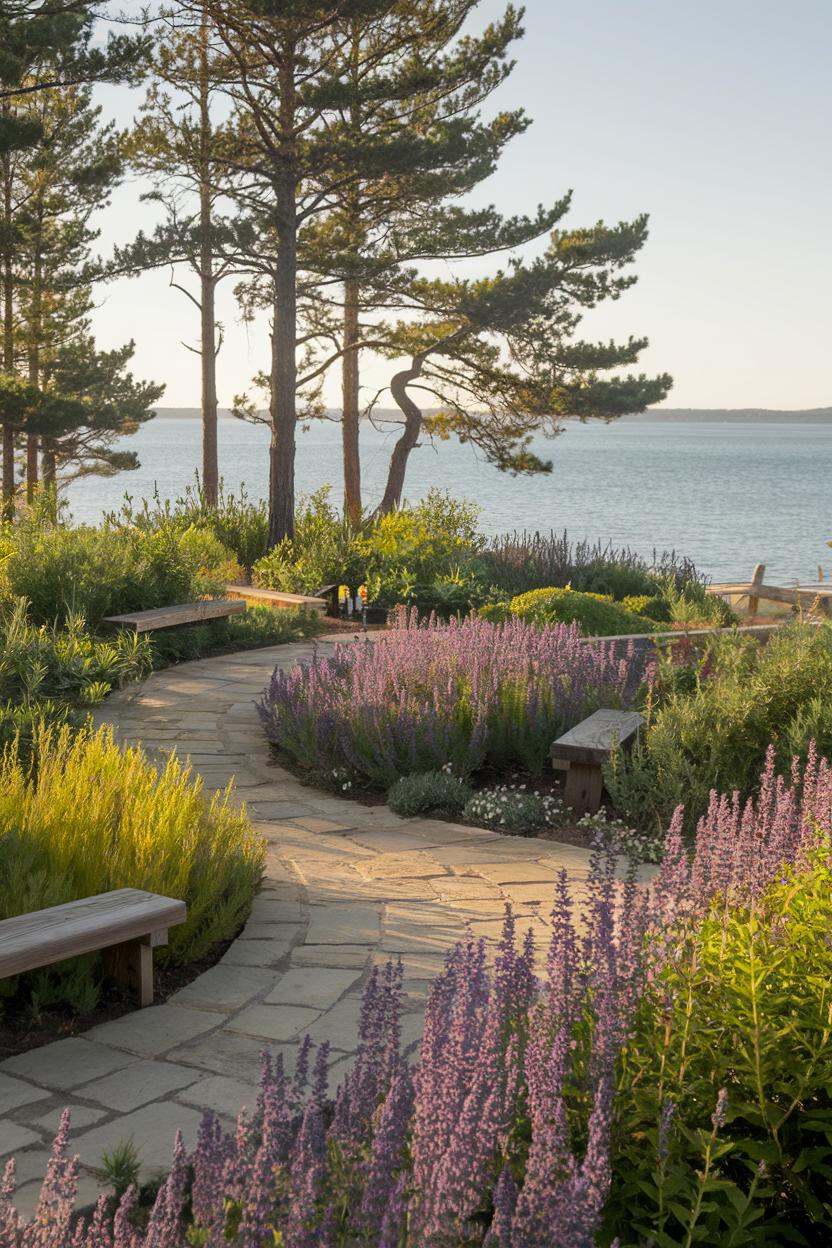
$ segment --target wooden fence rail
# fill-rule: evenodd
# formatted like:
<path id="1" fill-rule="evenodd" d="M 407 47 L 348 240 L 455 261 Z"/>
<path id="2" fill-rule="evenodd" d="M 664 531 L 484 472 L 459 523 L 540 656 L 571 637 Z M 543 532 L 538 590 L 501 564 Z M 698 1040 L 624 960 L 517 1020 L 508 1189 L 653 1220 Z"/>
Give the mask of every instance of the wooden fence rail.
<path id="1" fill-rule="evenodd" d="M 760 600 L 772 601 L 793 606 L 801 610 L 817 609 L 827 614 L 832 614 L 832 586 L 826 585 L 794 586 L 778 586 L 764 584 L 765 564 L 761 563 L 756 565 L 750 582 L 714 584 L 708 587 L 707 593 L 727 598 L 734 597 L 748 597 L 748 615 L 758 615 Z"/>

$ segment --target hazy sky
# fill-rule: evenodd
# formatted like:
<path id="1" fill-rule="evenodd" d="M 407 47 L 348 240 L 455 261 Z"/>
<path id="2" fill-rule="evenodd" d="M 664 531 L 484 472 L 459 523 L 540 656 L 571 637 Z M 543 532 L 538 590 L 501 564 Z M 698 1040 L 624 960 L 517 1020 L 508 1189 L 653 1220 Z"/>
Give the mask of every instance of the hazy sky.
<path id="1" fill-rule="evenodd" d="M 572 226 L 615 221 L 648 211 L 651 236 L 637 263 L 639 284 L 612 307 L 596 312 L 584 325 L 590 337 L 647 335 L 644 371 L 668 371 L 676 378 L 668 406 L 797 408 L 832 405 L 830 346 L 832 290 L 832 92 L 829 69 L 832 17 L 829 0 L 527 0 L 526 37 L 517 45 L 515 72 L 493 101 L 495 107 L 524 106 L 535 123 L 507 149 L 499 170 L 476 197 L 509 213 L 529 211 L 573 188 Z M 197 406 L 199 399 L 198 359 L 179 344 L 198 335 L 194 308 L 159 272 L 102 289 L 94 324 L 102 347 L 136 338 L 135 373 L 167 383 L 165 406 Z M 219 301 L 226 339 L 219 360 L 219 401 L 225 406 L 268 361 L 267 328 L 240 326 L 229 287 Z M 117 192 L 111 209 L 101 216 L 102 249 L 153 227 L 154 209 L 139 200 L 143 185 L 134 181 Z M 100 94 L 106 111 L 126 124 L 140 96 L 110 87 Z M 368 362 L 366 381 L 375 390 L 389 375 L 390 365 Z M 482 0 L 482 22 L 501 11 L 497 0 Z M 336 404 L 339 385 L 334 375 L 325 396 Z"/>

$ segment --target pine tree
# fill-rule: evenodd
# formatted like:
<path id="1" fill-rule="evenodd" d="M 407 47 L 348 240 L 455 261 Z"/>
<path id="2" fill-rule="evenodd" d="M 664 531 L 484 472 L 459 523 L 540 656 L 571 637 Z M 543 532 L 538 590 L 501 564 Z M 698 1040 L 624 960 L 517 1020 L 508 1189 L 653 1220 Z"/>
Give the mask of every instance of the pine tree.
<path id="1" fill-rule="evenodd" d="M 14 439 L 25 432 L 27 443 L 27 489 L 31 498 L 39 476 L 38 451 L 41 447 L 44 484 L 55 484 L 58 469 L 74 465 L 74 470 L 111 471 L 116 464 L 135 467 L 135 455 L 115 455 L 111 444 L 116 437 L 134 430 L 162 389 L 134 381 L 125 370 L 133 349 L 132 344 L 112 352 L 98 352 L 91 335 L 88 316 L 93 306 L 91 284 L 99 272 L 89 255 L 97 233 L 91 222 L 93 212 L 104 204 L 121 170 L 119 139 L 112 126 L 100 126 L 100 110 L 90 105 L 90 87 L 67 87 L 35 92 L 16 108 L 36 121 L 38 140 L 7 158 L 8 178 L 3 189 L 9 209 L 3 221 L 13 244 L 4 269 L 4 384 L 0 402 L 0 416 L 4 424 L 4 501 L 8 510 L 14 491 Z M 30 388 L 25 421 L 21 421 L 13 396 L 23 376 Z M 4 397 L 9 400 L 9 412 L 2 406 Z"/>
<path id="2" fill-rule="evenodd" d="M 190 13 L 177 9 L 164 11 L 155 19 L 156 35 L 153 63 L 155 80 L 148 91 L 140 119 L 128 141 L 128 154 L 134 168 L 151 177 L 155 189 L 144 198 L 162 204 L 166 218 L 149 238 L 142 233 L 132 245 L 117 250 L 113 267 L 114 273 L 137 272 L 156 267 L 185 265 L 198 278 L 198 294 L 172 277 L 170 282 L 196 306 L 200 317 L 200 347 L 187 347 L 200 356 L 202 429 L 202 487 L 208 501 L 215 504 L 218 494 L 217 414 L 218 410 L 216 360 L 222 341 L 222 327 L 216 323 L 215 305 L 217 284 L 235 268 L 229 254 L 229 232 L 217 213 L 217 201 L 222 196 L 223 166 L 217 157 L 228 148 L 229 132 L 212 118 L 212 96 L 223 65 L 206 12 Z M 225 254 L 218 254 L 219 241 L 223 240 Z"/>
<path id="3" fill-rule="evenodd" d="M 346 514 L 356 523 L 362 512 L 359 445 L 360 411 L 359 355 L 368 342 L 387 333 L 376 314 L 405 305 L 414 265 L 424 261 L 471 258 L 522 245 L 549 231 L 559 215 L 559 207 L 505 222 L 491 209 L 471 210 L 457 202 L 493 172 L 503 147 L 529 124 L 522 110 L 499 113 L 489 121 L 481 120 L 479 108 L 511 72 L 510 47 L 522 35 L 521 14 L 510 4 L 500 19 L 475 36 L 459 36 L 480 0 L 403 0 L 371 23 L 354 21 L 344 34 L 341 77 L 347 92 L 339 123 L 347 142 L 360 143 L 373 136 L 376 164 L 368 179 L 351 182 L 336 199 L 332 212 L 304 239 L 308 265 L 329 279 L 314 293 L 310 324 L 326 327 L 334 341 L 342 340 L 342 433 Z M 331 295 L 333 282 L 342 295 Z"/>
<path id="4" fill-rule="evenodd" d="M 602 222 L 589 229 L 555 230 L 545 255 L 528 263 L 513 259 L 506 268 L 478 281 L 415 279 L 409 288 L 416 320 L 402 320 L 391 335 L 387 350 L 390 357 L 411 356 L 411 363 L 392 377 L 390 390 L 405 419 L 403 431 L 394 447 L 379 513 L 389 512 L 401 503 L 408 460 L 424 429 L 444 438 L 454 435 L 478 447 L 497 468 L 517 475 L 551 471 L 552 465 L 529 449 L 534 433 L 559 434 L 565 419 L 611 419 L 663 400 L 673 383 L 669 376 L 622 375 L 616 370 L 634 365 L 648 341 L 632 338 L 623 344 L 586 342 L 575 337 L 585 311 L 608 299 L 617 299 L 637 278 L 625 272 L 648 237 L 645 216 L 607 228 Z M 411 390 L 427 395 L 438 408 L 428 418 Z M 561 216 L 569 209 L 569 197 L 561 203 Z"/>
<path id="5" fill-rule="evenodd" d="M 320 380 L 342 351 L 320 349 L 327 336 L 316 328 L 299 330 L 299 309 L 317 275 L 304 267 L 303 236 L 317 218 L 330 212 L 337 196 L 381 168 L 374 136 L 347 133 L 339 122 L 349 94 L 341 76 L 344 34 L 354 22 L 362 24 L 381 18 L 395 7 L 393 0 L 298 0 L 289 8 L 279 0 L 263 0 L 255 5 L 228 0 L 205 0 L 192 10 L 206 13 L 227 56 L 228 72 L 223 87 L 234 109 L 235 147 L 225 160 L 241 217 L 238 235 L 240 262 L 250 275 L 242 296 L 245 312 L 266 308 L 271 316 L 271 361 L 267 376 L 271 430 L 269 540 L 274 544 L 294 532 L 295 441 L 300 393 L 314 407 Z M 381 84 L 377 74 L 361 84 L 362 98 L 379 92 Z M 299 367 L 297 351 L 307 348 Z"/>
<path id="6" fill-rule="evenodd" d="M 104 44 L 91 42 L 97 24 L 105 14 L 106 0 L 0 0 L 0 105 L 7 101 L 18 104 L 44 90 L 107 81 L 135 81 L 143 74 L 150 42 L 145 36 L 109 31 Z M 37 120 L 25 112 L 0 108 L 0 151 L 19 149 L 38 138 Z"/>

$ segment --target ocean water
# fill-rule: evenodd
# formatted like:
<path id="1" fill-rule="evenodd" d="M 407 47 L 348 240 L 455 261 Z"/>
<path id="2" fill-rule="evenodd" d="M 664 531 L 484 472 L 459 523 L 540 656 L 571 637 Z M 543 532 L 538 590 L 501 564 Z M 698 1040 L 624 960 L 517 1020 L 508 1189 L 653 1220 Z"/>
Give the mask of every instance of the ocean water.
<path id="1" fill-rule="evenodd" d="M 716 580 L 748 579 L 756 562 L 765 562 L 769 581 L 816 580 L 819 567 L 832 577 L 832 550 L 826 544 L 832 537 L 832 424 L 651 422 L 622 421 L 609 425 L 573 424 L 554 441 L 539 440 L 534 449 L 554 462 L 551 475 L 529 478 L 501 475 L 472 448 L 457 442 L 425 443 L 411 455 L 405 494 L 414 502 L 435 485 L 480 504 L 482 531 L 493 534 L 516 529 L 567 530 L 572 539 L 608 540 L 650 556 L 653 550 L 674 549 L 689 556 Z M 139 453 L 141 468 L 109 479 L 84 478 L 69 485 L 66 495 L 75 520 L 94 522 L 121 505 L 124 495 L 177 497 L 192 480 L 200 458 L 200 426 L 197 416 L 159 416 L 123 444 Z M 267 489 L 268 430 L 226 417 L 219 420 L 220 471 L 229 490 L 244 483 L 251 497 L 262 497 Z M 333 502 L 341 502 L 339 427 L 325 421 L 298 435 L 297 488 L 307 492 L 331 482 Z M 364 504 L 373 505 L 380 496 L 395 432 L 367 428 L 363 435 Z"/>

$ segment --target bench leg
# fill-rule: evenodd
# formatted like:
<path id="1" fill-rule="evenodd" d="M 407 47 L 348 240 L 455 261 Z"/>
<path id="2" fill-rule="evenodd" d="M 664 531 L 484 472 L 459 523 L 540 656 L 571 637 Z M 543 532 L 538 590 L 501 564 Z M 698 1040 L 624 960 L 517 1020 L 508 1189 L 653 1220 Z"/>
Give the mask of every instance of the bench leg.
<path id="1" fill-rule="evenodd" d="M 596 814 L 600 807 L 603 788 L 603 778 L 601 765 L 579 763 L 572 761 L 569 765 L 566 780 L 564 795 L 565 804 L 573 809 L 577 815 Z"/>
<path id="2" fill-rule="evenodd" d="M 118 944 L 104 951 L 104 973 L 128 990 L 136 992 L 141 1007 L 152 1005 L 154 996 L 153 975 L 153 955 L 150 936 Z"/>

